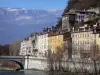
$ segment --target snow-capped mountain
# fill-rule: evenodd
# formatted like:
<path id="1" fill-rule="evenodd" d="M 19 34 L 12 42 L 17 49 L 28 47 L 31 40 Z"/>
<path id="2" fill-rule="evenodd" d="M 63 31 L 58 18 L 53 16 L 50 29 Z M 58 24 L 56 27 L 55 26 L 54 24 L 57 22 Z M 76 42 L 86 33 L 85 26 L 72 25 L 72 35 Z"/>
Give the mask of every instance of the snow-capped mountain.
<path id="1" fill-rule="evenodd" d="M 8 43 L 12 40 L 16 39 L 17 38 L 23 38 L 32 32 L 37 31 L 42 31 L 43 28 L 49 26 L 55 25 L 58 19 L 58 17 L 61 17 L 61 15 L 63 11 L 64 10 L 51 10 L 37 9 L 38 10 L 33 9 L 19 8 L 0 8 L 0 33 L 2 36 L 0 38 L 0 43 L 3 44 Z"/>

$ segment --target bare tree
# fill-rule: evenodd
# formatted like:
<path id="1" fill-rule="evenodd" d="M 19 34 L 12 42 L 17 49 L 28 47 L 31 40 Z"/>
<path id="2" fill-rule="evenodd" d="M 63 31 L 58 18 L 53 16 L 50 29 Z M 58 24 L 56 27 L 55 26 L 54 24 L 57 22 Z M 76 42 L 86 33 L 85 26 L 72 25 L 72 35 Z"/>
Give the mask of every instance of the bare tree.
<path id="1" fill-rule="evenodd" d="M 53 55 L 53 54 L 51 50 L 48 50 L 48 55 L 47 56 L 48 60 L 48 64 L 49 70 L 54 70 L 53 67 L 54 62 Z"/>
<path id="2" fill-rule="evenodd" d="M 98 71 L 99 66 L 98 68 L 99 64 L 98 65 L 99 61 L 99 56 L 100 58 L 99 54 L 100 52 L 99 53 L 99 48 L 96 44 L 96 43 L 92 45 L 91 45 L 89 49 L 88 48 L 86 49 L 83 45 L 78 47 L 81 47 L 79 49 L 81 50 L 77 50 L 77 47 L 75 47 L 73 51 L 73 55 L 76 55 L 76 57 L 79 52 L 79 57 L 77 58 L 78 57 L 69 60 L 69 59 L 66 60 L 64 59 L 67 65 L 66 65 L 68 69 L 69 66 L 69 72 L 71 69 L 69 65 L 73 65 L 73 69 L 76 71 L 74 72 L 78 74 L 80 72 L 85 75 L 86 74 L 92 72 L 90 73 L 95 73 L 95 75 L 97 75 L 97 74 L 99 70 Z M 54 69 L 56 70 L 60 70 L 66 66 L 62 66 L 62 64 L 65 53 L 67 54 L 69 53 L 65 51 L 69 49 L 66 47 L 65 48 L 57 47 L 58 48 L 54 51 L 56 52 L 52 52 L 50 49 L 48 53 L 49 67 L 52 69 L 56 68 Z M 94 66 L 94 71 L 93 69 Z"/>
<path id="3" fill-rule="evenodd" d="M 10 56 L 17 56 L 20 49 L 20 46 L 21 42 L 18 38 L 17 40 L 12 41 L 9 46 L 9 50 Z"/>
<path id="4" fill-rule="evenodd" d="M 48 58 L 49 68 L 53 70 L 61 70 L 62 68 L 62 61 L 65 51 L 64 47 L 57 47 L 55 51 L 54 52 L 50 50 L 48 50 Z"/>

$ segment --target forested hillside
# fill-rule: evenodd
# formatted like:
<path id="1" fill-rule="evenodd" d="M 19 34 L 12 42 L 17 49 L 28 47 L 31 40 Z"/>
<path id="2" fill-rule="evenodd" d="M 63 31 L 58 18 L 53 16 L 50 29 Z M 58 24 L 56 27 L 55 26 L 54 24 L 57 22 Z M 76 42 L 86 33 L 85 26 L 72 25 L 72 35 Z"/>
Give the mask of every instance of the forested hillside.
<path id="1" fill-rule="evenodd" d="M 69 0 L 68 3 L 68 4 L 65 9 L 63 14 L 67 12 L 71 9 L 77 9 L 81 10 L 88 9 L 92 7 L 100 7 L 100 0 Z"/>
<path id="2" fill-rule="evenodd" d="M 68 0 L 68 4 L 66 4 L 66 8 L 64 10 L 63 14 L 67 13 L 70 9 L 83 10 L 85 9 L 86 10 L 90 8 L 93 8 L 100 7 L 100 0 Z M 61 26 L 62 22 L 62 20 L 60 19 L 57 24 L 56 26 Z"/>

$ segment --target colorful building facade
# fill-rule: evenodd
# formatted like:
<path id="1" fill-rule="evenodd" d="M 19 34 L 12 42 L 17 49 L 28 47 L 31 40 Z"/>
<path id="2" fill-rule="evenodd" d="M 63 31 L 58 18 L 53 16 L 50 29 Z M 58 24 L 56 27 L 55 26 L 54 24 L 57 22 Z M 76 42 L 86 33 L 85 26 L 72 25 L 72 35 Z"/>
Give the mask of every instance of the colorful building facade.
<path id="1" fill-rule="evenodd" d="M 48 49 L 54 51 L 54 53 L 57 49 L 58 48 L 63 48 L 64 41 L 63 40 L 63 35 L 52 35 L 54 36 L 49 36 L 48 39 Z"/>
<path id="2" fill-rule="evenodd" d="M 94 54 L 95 52 L 96 54 L 97 55 L 100 51 L 100 36 L 99 32 L 98 34 L 97 31 L 95 31 L 93 27 L 92 29 L 85 27 L 81 27 L 83 28 L 80 28 L 77 30 L 74 29 L 72 33 L 71 32 L 72 44 L 72 58 L 92 58 Z"/>

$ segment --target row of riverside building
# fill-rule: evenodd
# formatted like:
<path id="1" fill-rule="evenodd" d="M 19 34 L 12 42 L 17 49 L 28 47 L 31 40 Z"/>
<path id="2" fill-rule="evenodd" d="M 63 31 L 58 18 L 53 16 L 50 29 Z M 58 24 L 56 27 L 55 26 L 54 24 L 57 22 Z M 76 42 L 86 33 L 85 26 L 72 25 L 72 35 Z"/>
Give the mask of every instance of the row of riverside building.
<path id="1" fill-rule="evenodd" d="M 48 53 L 48 50 L 51 50 L 52 52 L 56 52 L 58 47 L 61 48 L 65 48 L 63 47 L 67 48 L 65 49 L 67 53 L 65 54 L 67 54 L 66 58 L 71 58 L 75 59 L 75 58 L 79 59 L 84 58 L 88 58 L 88 59 L 93 57 L 93 55 L 97 55 L 99 58 L 100 46 L 100 24 L 99 15 L 100 13 L 98 8 L 96 8 L 95 11 L 91 9 L 92 10 L 73 10 L 73 9 L 66 13 L 62 15 L 62 25 L 51 26 L 53 27 L 49 28 L 48 27 L 43 29 L 43 32 L 38 32 L 40 33 L 34 32 L 23 40 L 21 43 L 21 46 L 19 55 L 29 55 L 37 57 L 46 57 Z M 93 19 L 96 19 L 96 21 L 95 23 L 91 23 L 95 20 Z"/>

